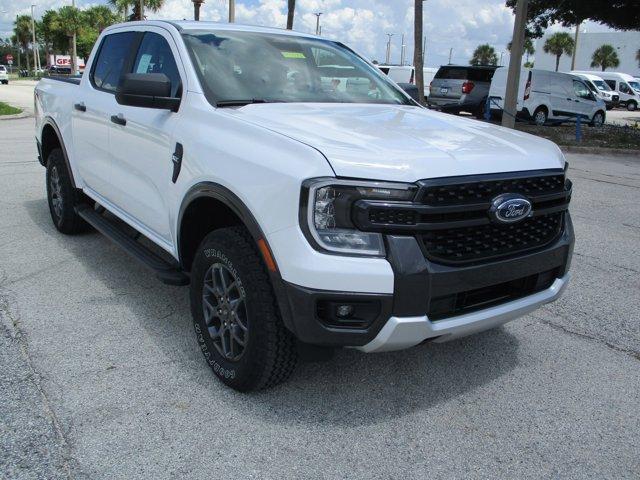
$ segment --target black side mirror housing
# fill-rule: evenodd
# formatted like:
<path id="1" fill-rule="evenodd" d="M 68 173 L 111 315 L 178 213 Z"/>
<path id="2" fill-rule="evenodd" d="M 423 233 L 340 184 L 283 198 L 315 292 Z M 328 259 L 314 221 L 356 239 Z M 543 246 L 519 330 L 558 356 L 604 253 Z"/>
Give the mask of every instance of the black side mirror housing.
<path id="1" fill-rule="evenodd" d="M 123 75 L 116 91 L 115 97 L 117 102 L 122 105 L 169 110 L 173 112 L 177 112 L 180 105 L 180 98 L 176 97 L 171 97 L 171 82 L 165 73 L 129 73 Z"/>

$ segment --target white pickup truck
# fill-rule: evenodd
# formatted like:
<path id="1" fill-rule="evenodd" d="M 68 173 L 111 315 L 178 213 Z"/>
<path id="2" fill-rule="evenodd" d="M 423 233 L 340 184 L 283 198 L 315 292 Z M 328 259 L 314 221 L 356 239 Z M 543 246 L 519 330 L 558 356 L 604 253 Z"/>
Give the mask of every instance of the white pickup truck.
<path id="1" fill-rule="evenodd" d="M 146 21 L 115 25 L 102 31 L 81 79 L 42 79 L 35 89 L 36 136 L 41 164 L 46 167 L 47 199 L 54 224 L 61 233 L 72 234 L 93 226 L 151 269 L 166 283 L 190 286 L 192 313 L 197 339 L 209 365 L 224 383 L 242 392 L 268 387 L 287 379 L 300 356 L 316 358 L 340 346 L 370 352 L 404 349 L 427 341 L 442 342 L 498 326 L 558 298 L 567 284 L 574 239 L 568 207 L 572 190 L 565 159 L 555 144 L 527 134 L 423 109 L 365 59 L 341 43 L 309 35 L 267 28 L 200 22 Z"/>

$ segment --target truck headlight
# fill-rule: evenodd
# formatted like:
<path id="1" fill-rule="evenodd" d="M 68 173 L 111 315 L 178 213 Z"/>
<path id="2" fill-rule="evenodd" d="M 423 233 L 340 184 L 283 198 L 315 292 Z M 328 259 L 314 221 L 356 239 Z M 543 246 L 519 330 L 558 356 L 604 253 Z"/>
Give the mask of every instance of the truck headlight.
<path id="1" fill-rule="evenodd" d="M 325 251 L 337 253 L 373 256 L 385 256 L 382 234 L 374 232 L 364 232 L 357 229 L 352 220 L 352 208 L 354 203 L 361 199 L 400 201 L 406 202 L 413 199 L 417 189 L 416 185 L 410 184 L 348 180 L 339 180 L 332 177 L 306 180 L 302 187 L 300 217 L 301 227 L 312 244 L 317 248 Z"/>

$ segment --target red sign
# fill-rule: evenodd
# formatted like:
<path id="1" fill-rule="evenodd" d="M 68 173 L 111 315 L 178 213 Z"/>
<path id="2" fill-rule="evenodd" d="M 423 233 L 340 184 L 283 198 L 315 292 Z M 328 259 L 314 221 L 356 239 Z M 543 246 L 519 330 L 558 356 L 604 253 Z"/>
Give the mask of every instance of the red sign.
<path id="1" fill-rule="evenodd" d="M 7 54 L 5 57 L 6 61 L 8 62 L 12 62 L 13 60 L 13 56 L 11 54 Z"/>

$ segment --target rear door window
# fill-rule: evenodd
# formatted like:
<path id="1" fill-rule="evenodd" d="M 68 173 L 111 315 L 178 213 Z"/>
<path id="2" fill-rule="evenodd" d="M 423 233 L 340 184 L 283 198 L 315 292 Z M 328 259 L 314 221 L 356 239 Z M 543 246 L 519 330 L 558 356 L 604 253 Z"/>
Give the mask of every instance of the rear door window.
<path id="1" fill-rule="evenodd" d="M 93 67 L 90 77 L 91 82 L 96 88 L 110 92 L 115 92 L 126 64 L 129 58 L 137 33 L 135 32 L 126 32 L 107 35 L 103 40 Z"/>

